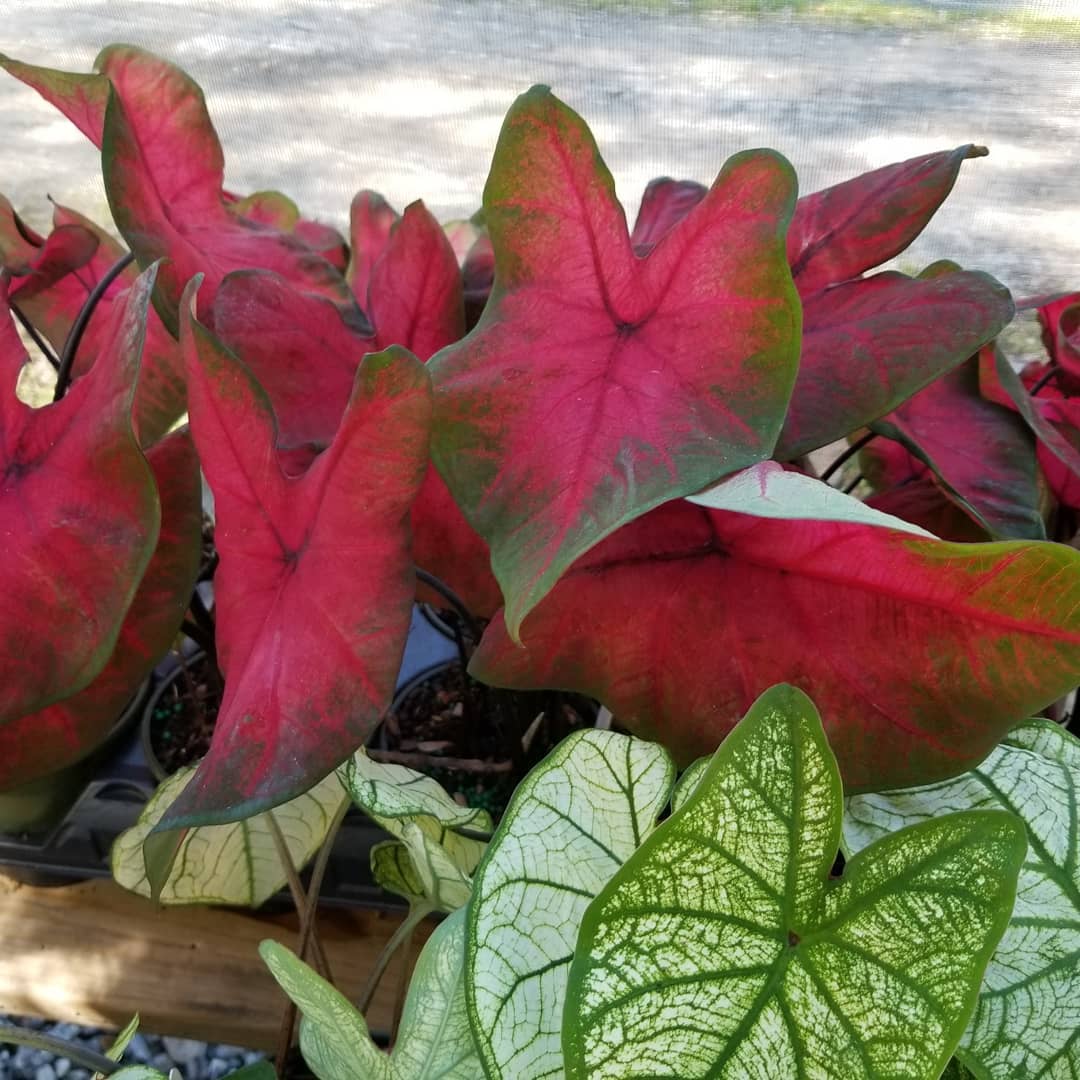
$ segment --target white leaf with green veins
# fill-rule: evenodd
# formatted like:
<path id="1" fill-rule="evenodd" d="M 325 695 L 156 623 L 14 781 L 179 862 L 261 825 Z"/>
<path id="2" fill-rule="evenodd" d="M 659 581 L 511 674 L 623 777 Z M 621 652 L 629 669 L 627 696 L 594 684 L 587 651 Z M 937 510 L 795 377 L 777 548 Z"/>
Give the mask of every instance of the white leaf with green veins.
<path id="1" fill-rule="evenodd" d="M 463 978 L 465 914 L 461 909 L 440 923 L 420 954 L 411 981 L 395 1046 L 388 1056 L 371 1039 L 364 1021 L 349 1002 L 287 949 L 271 941 L 263 942 L 259 950 L 275 978 L 301 1011 L 300 1046 L 306 1061 L 319 1080 L 483 1080 L 483 1070 L 474 1048 L 466 1012 Z"/>
<path id="2" fill-rule="evenodd" d="M 343 769 L 345 782 L 356 805 L 381 821 L 389 819 L 409 819 L 426 816 L 451 829 L 467 828 L 482 832 L 490 832 L 493 823 L 486 810 L 459 805 L 434 779 L 404 766 L 375 762 L 361 748 Z"/>
<path id="3" fill-rule="evenodd" d="M 1032 720 L 1021 725 L 974 770 L 951 780 L 919 788 L 849 798 L 844 821 L 844 845 L 854 851 L 899 828 L 960 809 L 1006 809 L 1018 815 L 1026 825 L 1030 852 L 1021 871 L 1012 919 L 988 966 L 977 1007 L 956 1055 L 982 1079 L 1075 1080 L 1080 1074 L 1080 749 L 1080 742 L 1050 721 Z"/>
<path id="4" fill-rule="evenodd" d="M 577 938 L 578 925 L 585 907 L 654 827 L 657 816 L 668 801 L 674 777 L 672 761 L 660 746 L 610 732 L 591 730 L 572 733 L 520 783 L 476 875 L 469 911 L 466 988 L 474 1037 L 488 1077 L 521 1080 L 562 1076 L 561 1030 L 566 981 Z"/>
<path id="5" fill-rule="evenodd" d="M 348 796 L 336 774 L 332 773 L 310 791 L 278 807 L 239 822 L 191 828 L 183 838 L 159 901 L 165 904 L 187 904 L 208 903 L 259 906 L 286 885 L 286 877 L 267 817 L 272 813 L 297 869 L 308 862 L 323 842 L 334 816 Z M 122 886 L 147 898 L 152 894 L 144 862 L 143 841 L 194 775 L 195 767 L 189 767 L 166 779 L 157 789 L 134 826 L 117 837 L 110 856 L 113 878 Z"/>
<path id="6" fill-rule="evenodd" d="M 413 903 L 424 898 L 424 885 L 406 845 L 401 840 L 388 840 L 373 845 L 370 850 L 370 863 L 373 879 L 381 888 L 404 898 Z"/>
<path id="7" fill-rule="evenodd" d="M 585 912 L 568 986 L 564 1039 L 567 1075 L 574 1080 L 707 1077 L 730 1080 L 938 1080 L 971 1014 L 985 964 L 1007 924 L 1026 843 L 1020 821 L 1001 812 L 955 815 L 893 835 L 850 861 L 841 879 L 829 879 L 841 832 L 842 796 L 839 774 L 816 710 L 804 693 L 781 685 L 765 693 L 721 745 L 693 794 L 628 860 Z"/>

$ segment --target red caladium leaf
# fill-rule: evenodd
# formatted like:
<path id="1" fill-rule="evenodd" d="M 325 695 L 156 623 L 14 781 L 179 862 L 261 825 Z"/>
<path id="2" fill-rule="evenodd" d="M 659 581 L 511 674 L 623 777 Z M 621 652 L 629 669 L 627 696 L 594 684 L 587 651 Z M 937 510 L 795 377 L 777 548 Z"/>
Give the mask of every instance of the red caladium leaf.
<path id="1" fill-rule="evenodd" d="M 204 472 L 215 496 L 217 546 L 221 561 L 215 576 L 217 654 L 225 682 L 225 693 L 208 756 L 161 826 L 165 829 L 239 819 L 304 792 L 351 753 L 370 735 L 392 696 L 409 623 L 415 585 L 409 549 L 408 511 L 426 469 L 432 393 L 424 367 L 401 348 L 366 356 L 357 373 L 354 392 L 330 447 L 299 477 L 286 477 L 279 466 L 273 410 L 248 370 L 191 316 L 181 322 L 182 344 L 188 365 L 191 425 Z M 194 305 L 193 288 L 184 300 Z"/>
<path id="2" fill-rule="evenodd" d="M 805 303 L 803 346 L 797 382 L 775 455 L 781 460 L 792 459 L 843 437 L 891 411 L 915 393 L 974 354 L 1013 318 L 1013 305 L 1008 290 L 986 274 L 962 271 L 926 279 L 913 279 L 892 271 L 837 286 L 812 297 Z"/>
<path id="3" fill-rule="evenodd" d="M 309 249 L 323 257 L 338 269 L 344 271 L 348 261 L 348 248 L 345 240 L 337 230 L 319 222 L 301 218 L 299 209 L 294 202 L 281 192 L 265 190 L 241 198 L 224 191 L 222 195 L 227 208 L 237 217 L 254 224 L 267 226 L 285 233 L 290 233 L 302 241 Z"/>
<path id="4" fill-rule="evenodd" d="M 848 791 L 878 790 L 928 782 L 962 772 L 980 761 L 1013 724 L 1070 690 L 1080 679 L 1080 553 L 1061 545 L 1021 542 L 957 545 L 870 525 L 834 521 L 778 520 L 700 508 L 675 500 L 619 531 L 583 558 L 523 623 L 523 647 L 514 646 L 500 618 L 491 623 L 469 669 L 480 679 L 499 686 L 566 688 L 596 696 L 629 729 L 665 744 L 684 762 L 712 751 L 759 693 L 779 679 L 802 688 L 818 703 Z"/>
<path id="5" fill-rule="evenodd" d="M 979 390 L 979 357 L 975 356 L 929 385 L 883 419 L 871 425 L 872 430 L 918 450 L 916 455 L 939 481 L 947 495 L 960 495 L 961 507 L 998 538 L 1046 539 L 1040 511 L 1034 438 L 1018 415 L 982 397 Z M 872 479 L 876 458 L 895 451 L 910 456 L 902 446 L 877 439 L 868 444 L 862 453 L 863 472 Z"/>
<path id="6" fill-rule="evenodd" d="M 358 193 L 353 199 L 350 210 L 350 259 L 347 275 L 347 280 L 362 305 L 366 303 L 373 266 L 388 243 L 391 230 L 400 217 L 384 198 L 376 192 L 365 190 Z"/>
<path id="7" fill-rule="evenodd" d="M 126 252 L 110 235 L 87 218 L 62 206 L 54 207 L 54 230 L 40 249 L 31 273 L 12 285 L 11 298 L 59 354 L 79 314 L 97 284 Z M 166 433 L 186 410 L 186 391 L 178 345 L 152 310 L 148 313 L 134 412 L 135 429 L 142 446 L 149 446 Z M 107 289 L 97 305 L 78 346 L 73 373 L 77 378 L 92 367 L 105 341 L 111 310 L 139 275 L 136 266 L 126 268 Z"/>
<path id="8" fill-rule="evenodd" d="M 44 239 L 29 229 L 19 217 L 10 203 L 4 196 L 0 194 L 0 268 L 7 270 L 12 276 L 22 276 L 30 272 L 32 264 L 38 255 L 38 250 L 44 243 Z"/>
<path id="9" fill-rule="evenodd" d="M 93 143 L 100 148 L 108 93 L 108 80 L 99 74 L 69 73 L 24 63 L 0 53 L 0 67 L 35 90 L 62 113 Z"/>
<path id="10" fill-rule="evenodd" d="M 1080 508 L 1080 411 L 1047 376 L 1055 372 L 1059 378 L 1063 369 L 1048 363 L 1028 365 L 1023 378 L 1018 376 L 1001 350 L 992 343 L 979 352 L 979 377 L 981 394 L 990 401 L 1017 410 L 1037 438 L 1037 460 L 1057 498 L 1067 505 Z M 1037 398 L 1030 394 L 1024 383 L 1041 386 Z"/>
<path id="11" fill-rule="evenodd" d="M 981 526 L 954 501 L 947 497 L 940 486 L 931 476 L 928 469 L 896 444 L 888 443 L 890 450 L 885 456 L 894 464 L 889 469 L 889 476 L 900 477 L 893 486 L 866 499 L 865 505 L 920 527 L 940 539 L 964 543 L 980 543 L 992 539 L 986 529 Z"/>
<path id="12" fill-rule="evenodd" d="M 631 236 L 631 244 L 638 255 L 646 255 L 664 235 L 704 198 L 708 190 L 705 186 L 690 180 L 677 181 L 667 177 L 661 177 L 651 180 L 645 189 Z"/>
<path id="13" fill-rule="evenodd" d="M 387 241 L 371 268 L 366 299 L 357 295 L 375 327 L 377 347 L 381 349 L 395 343 L 405 347 L 425 361 L 443 347 L 461 338 L 465 331 L 461 274 L 452 248 L 440 225 L 421 202 L 417 201 L 406 208 L 400 220 L 394 223 Z"/>
<path id="14" fill-rule="evenodd" d="M 494 260 L 494 251 L 489 234 L 485 230 L 477 238 L 468 252 L 462 267 L 462 278 L 465 308 L 466 328 L 470 330 L 476 326 L 485 308 L 493 286 L 495 269 Z"/>
<path id="15" fill-rule="evenodd" d="M 0 358 L 4 384 L 0 399 L 0 514 L 6 533 L 4 558 L 0 562 L 0 725 L 82 690 L 101 671 L 112 651 L 122 622 L 157 541 L 159 510 L 152 476 L 133 435 L 130 414 L 149 294 L 153 284 L 153 270 L 138 280 L 112 318 L 107 343 L 92 371 L 74 384 L 60 402 L 34 411 L 16 398 L 15 385 L 25 357 L 8 310 L 6 295 L 0 298 Z"/>
<path id="16" fill-rule="evenodd" d="M 491 547 L 493 569 L 506 599 L 510 633 L 579 556 L 614 530 L 665 500 L 688 493 L 771 454 L 798 363 L 800 310 L 785 259 L 783 239 L 796 194 L 791 166 L 771 151 L 750 152 L 729 159 L 705 199 L 644 258 L 635 257 L 614 185 L 585 123 L 542 86 L 519 97 L 504 122 L 484 195 L 485 219 L 493 242 L 497 270 L 495 288 L 479 325 L 464 341 L 441 351 L 431 362 L 437 405 L 432 447 L 436 464 L 466 516 Z"/>
<path id="17" fill-rule="evenodd" d="M 272 402 L 277 421 L 279 446 L 288 449 L 309 444 L 317 451 L 328 446 L 337 430 L 353 388 L 355 374 L 363 356 L 375 348 L 369 325 L 356 309 L 344 308 L 322 297 L 298 292 L 277 274 L 256 270 L 231 273 L 224 278 L 213 302 L 213 327 L 220 341 L 244 361 Z"/>
<path id="18" fill-rule="evenodd" d="M 198 574 L 201 530 L 201 490 L 198 461 L 188 432 L 180 431 L 155 445 L 147 454 L 161 503 L 161 526 L 156 548 L 118 634 L 117 644 L 104 668 L 84 690 L 47 708 L 0 726 L 0 790 L 20 785 L 81 759 L 101 742 L 156 663 L 165 654 L 178 631 Z"/>
<path id="19" fill-rule="evenodd" d="M 1080 291 L 1053 300 L 1037 309 L 1037 316 L 1041 326 L 1044 345 L 1051 360 L 1063 369 L 1058 377 L 1060 386 L 1074 394 L 1080 393 Z"/>
<path id="20" fill-rule="evenodd" d="M 187 281 L 196 273 L 206 274 L 201 296 L 208 307 L 222 278 L 230 270 L 254 267 L 275 270 L 300 288 L 351 304 L 351 296 L 340 272 L 294 236 L 238 218 L 227 209 L 222 188 L 223 156 L 200 89 L 187 75 L 150 54 L 129 46 L 110 46 L 101 53 L 96 64 L 113 85 L 106 111 L 102 145 L 102 168 L 113 218 L 142 266 L 164 257 L 153 301 L 167 328 L 176 330 L 179 298 Z"/>
<path id="21" fill-rule="evenodd" d="M 986 148 L 967 144 L 953 150 L 929 154 L 877 169 L 800 199 L 787 235 L 787 250 L 797 287 L 804 298 L 830 285 L 851 279 L 899 254 L 917 237 L 952 189 L 963 161 L 988 154 Z"/>

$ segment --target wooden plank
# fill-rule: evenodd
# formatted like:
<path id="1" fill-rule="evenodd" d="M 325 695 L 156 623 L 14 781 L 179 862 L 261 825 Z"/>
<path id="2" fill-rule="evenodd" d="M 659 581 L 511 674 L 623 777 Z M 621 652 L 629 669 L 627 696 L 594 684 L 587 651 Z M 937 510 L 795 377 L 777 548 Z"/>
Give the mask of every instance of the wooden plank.
<path id="1" fill-rule="evenodd" d="M 250 912 L 203 907 L 159 907 L 105 880 L 55 888 L 31 887 L 0 876 L 0 1012 L 117 1028 L 138 1011 L 143 1030 L 273 1051 L 286 1000 L 258 957 L 257 944 L 269 936 L 295 949 L 296 915 L 266 916 Z M 379 953 L 400 920 L 399 916 L 367 911 L 321 910 L 318 927 L 338 987 L 352 1000 L 356 1000 Z M 402 966 L 397 960 L 383 980 L 368 1015 L 373 1031 L 388 1031 Z M 417 931 L 413 954 L 433 928 L 426 924 Z"/>

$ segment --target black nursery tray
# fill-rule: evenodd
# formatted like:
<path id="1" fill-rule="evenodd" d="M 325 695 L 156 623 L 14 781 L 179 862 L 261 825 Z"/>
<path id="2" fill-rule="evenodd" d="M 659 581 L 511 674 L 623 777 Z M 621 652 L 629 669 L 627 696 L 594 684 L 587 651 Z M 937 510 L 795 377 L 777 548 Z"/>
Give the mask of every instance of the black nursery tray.
<path id="1" fill-rule="evenodd" d="M 0 834 L 0 869 L 9 877 L 37 886 L 60 885 L 91 878 L 110 877 L 109 854 L 115 837 L 134 824 L 156 785 L 143 753 L 137 725 L 87 785 L 62 822 L 45 832 L 18 835 Z M 331 906 L 361 906 L 369 908 L 400 908 L 403 902 L 374 885 L 370 872 L 369 853 L 372 845 L 388 838 L 387 834 L 357 810 L 347 815 L 332 850 L 319 900 Z M 400 687 L 424 671 L 458 655 L 456 646 L 415 609 L 398 683 Z M 284 893 L 269 904 L 292 908 L 292 900 Z"/>

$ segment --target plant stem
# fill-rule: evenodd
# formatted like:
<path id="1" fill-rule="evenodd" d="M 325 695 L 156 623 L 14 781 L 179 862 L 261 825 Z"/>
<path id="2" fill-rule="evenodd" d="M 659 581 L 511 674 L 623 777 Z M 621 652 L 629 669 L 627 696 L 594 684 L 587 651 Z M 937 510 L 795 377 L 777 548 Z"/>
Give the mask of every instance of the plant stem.
<path id="1" fill-rule="evenodd" d="M 347 798 L 342 802 L 331 823 L 314 865 L 305 902 L 299 911 L 300 922 L 297 949 L 298 958 L 303 961 L 313 934 L 319 894 L 333 845 L 342 822 L 351 805 L 351 801 Z M 289 999 L 283 1016 L 275 1058 L 279 1074 L 283 1074 L 292 1041 L 297 1012 L 295 1004 Z"/>
<path id="2" fill-rule="evenodd" d="M 400 946 L 411 938 L 416 927 L 435 909 L 427 903 L 415 903 L 410 905 L 409 911 L 381 952 L 357 1003 L 357 1010 L 364 1015 L 369 1008 L 380 981 L 395 953 Z"/>
<path id="3" fill-rule="evenodd" d="M 852 444 L 829 465 L 822 474 L 820 479 L 827 482 L 834 473 L 872 440 L 876 437 L 876 433 L 870 431 Z"/>
<path id="4" fill-rule="evenodd" d="M 845 494 L 851 494 L 859 484 L 863 482 L 864 478 L 863 474 L 860 472 L 842 489 Z"/>
<path id="5" fill-rule="evenodd" d="M 284 837 L 273 811 L 267 811 L 265 817 L 295 905 L 298 911 L 302 910 L 306 903 L 303 886 Z M 319 974 L 333 985 L 333 979 L 328 960 L 317 932 L 312 930 L 312 948 L 314 964 Z"/>
<path id="6" fill-rule="evenodd" d="M 1036 396 L 1051 380 L 1056 379 L 1058 372 L 1057 367 L 1052 365 L 1049 369 L 1033 386 L 1029 392 L 1032 397 Z"/>
<path id="7" fill-rule="evenodd" d="M 474 642 L 479 642 L 482 632 L 479 624 L 459 596 L 447 585 L 434 575 L 416 566 L 415 571 L 418 580 L 441 595 L 454 609 L 466 625 L 473 637 Z"/>
<path id="8" fill-rule="evenodd" d="M 59 360 L 46 342 L 15 302 L 9 300 L 9 308 L 24 330 L 54 369 L 59 370 Z"/>
<path id="9" fill-rule="evenodd" d="M 45 1033 L 0 1022 L 0 1042 L 26 1046 L 48 1052 L 67 1059 L 81 1067 L 108 1075 L 118 1071 L 120 1067 L 118 1063 L 103 1055 L 89 1049 Z"/>
<path id="10" fill-rule="evenodd" d="M 90 293 L 79 312 L 66 338 L 59 360 L 56 386 L 53 401 L 60 401 L 70 384 L 76 353 L 90 319 L 104 294 L 112 283 L 134 260 L 134 255 L 129 252 L 118 260 L 101 278 Z"/>

